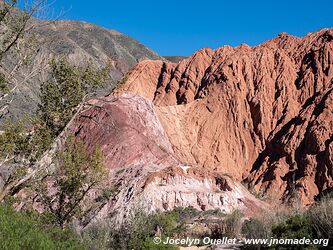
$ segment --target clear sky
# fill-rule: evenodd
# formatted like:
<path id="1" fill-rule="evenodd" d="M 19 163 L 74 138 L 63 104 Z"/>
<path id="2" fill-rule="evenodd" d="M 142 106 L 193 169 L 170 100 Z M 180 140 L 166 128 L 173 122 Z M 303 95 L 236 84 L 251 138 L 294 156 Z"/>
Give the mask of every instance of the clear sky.
<path id="1" fill-rule="evenodd" d="M 298 36 L 302 36 L 309 32 L 316 31 L 325 27 L 333 27 L 333 0 L 272 0 L 245 1 L 205 0 L 200 1 L 178 0 L 151 1 L 145 0 L 130 1 L 122 0 L 97 0 L 93 1 L 73 0 L 55 0 L 51 8 L 56 14 L 65 9 L 65 13 L 61 19 L 71 19 L 88 21 L 108 28 L 117 30 L 130 36 L 154 50 L 161 55 L 189 55 L 201 48 L 205 47 L 216 48 L 227 44 L 234 46 L 244 43 L 251 45 L 257 45 L 268 39 L 272 38 L 283 31 Z"/>

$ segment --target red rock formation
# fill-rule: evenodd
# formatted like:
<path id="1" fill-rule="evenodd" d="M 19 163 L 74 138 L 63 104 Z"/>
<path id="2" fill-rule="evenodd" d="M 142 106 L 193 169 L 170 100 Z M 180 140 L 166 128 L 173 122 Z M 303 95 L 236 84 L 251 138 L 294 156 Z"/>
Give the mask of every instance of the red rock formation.
<path id="1" fill-rule="evenodd" d="M 291 197 L 294 190 L 298 192 L 304 204 L 310 204 L 316 196 L 332 189 L 332 112 L 333 44 L 333 29 L 324 29 L 316 33 L 311 33 L 301 39 L 284 33 L 275 38 L 256 47 L 241 45 L 235 48 L 225 46 L 216 50 L 204 49 L 177 64 L 148 61 L 142 62 L 128 75 L 126 83 L 118 88 L 117 92 L 131 92 L 142 95 L 154 102 L 162 124 L 166 131 L 176 154 L 181 161 L 232 174 L 238 180 L 245 180 L 256 188 L 268 193 L 277 192 L 282 201 L 286 201 Z"/>
<path id="2" fill-rule="evenodd" d="M 90 107 L 83 112 L 73 127 L 73 133 L 85 140 L 88 146 L 100 145 L 106 157 L 106 164 L 113 172 L 121 170 L 125 172 L 112 177 L 121 189 L 115 206 L 120 207 L 129 200 L 136 200 L 143 195 L 157 208 L 193 205 L 199 208 L 203 205 L 211 208 L 222 207 L 226 210 L 231 207 L 246 206 L 248 200 L 255 200 L 246 190 L 240 189 L 238 182 L 245 181 L 256 190 L 278 198 L 282 202 L 286 202 L 297 193 L 304 205 L 312 203 L 315 197 L 333 189 L 332 169 L 333 165 L 333 92 L 333 29 L 325 29 L 301 38 L 283 34 L 254 48 L 243 44 L 237 47 L 225 46 L 216 50 L 203 49 L 177 64 L 158 61 L 143 61 L 136 66 L 110 96 L 92 102 Z M 234 179 L 224 178 L 232 186 L 231 191 L 223 190 L 223 196 L 215 195 L 216 186 L 215 177 L 229 175 Z M 181 175 L 176 168 L 190 166 L 199 171 L 202 175 Z M 222 197 L 238 197 L 233 192 L 240 193 L 242 197 L 239 205 L 235 199 L 226 206 L 216 201 Z M 196 186 L 201 187 L 203 191 L 197 190 Z M 162 186 L 168 182 L 167 188 Z"/>
<path id="3" fill-rule="evenodd" d="M 125 167 L 129 165 L 148 164 L 153 164 L 165 167 L 173 165 L 178 162 L 173 155 L 173 151 L 169 142 L 154 110 L 151 102 L 139 96 L 134 96 L 130 94 L 124 94 L 119 97 L 113 96 L 90 101 L 87 108 L 80 115 L 73 128 L 75 135 L 86 142 L 88 149 L 93 150 L 98 144 L 105 155 L 105 164 L 111 169 L 117 169 Z"/>
<path id="4" fill-rule="evenodd" d="M 175 154 L 168 138 L 155 110 L 153 103 L 140 95 L 124 94 L 115 94 L 89 102 L 86 109 L 73 121 L 67 133 L 72 134 L 85 142 L 88 150 L 93 150 L 97 144 L 105 156 L 105 165 L 110 169 L 110 183 L 116 190 L 116 197 L 105 206 L 99 216 L 105 216 L 112 211 L 117 210 L 118 218 L 122 218 L 134 206 L 142 206 L 150 210 L 168 210 L 178 207 L 186 207 L 191 206 L 202 210 L 206 210 L 219 208 L 225 212 L 229 212 L 236 208 L 243 209 L 247 214 L 252 213 L 267 206 L 259 201 L 248 192 L 241 184 L 234 181 L 229 177 L 220 173 L 192 165 L 184 164 Z"/>

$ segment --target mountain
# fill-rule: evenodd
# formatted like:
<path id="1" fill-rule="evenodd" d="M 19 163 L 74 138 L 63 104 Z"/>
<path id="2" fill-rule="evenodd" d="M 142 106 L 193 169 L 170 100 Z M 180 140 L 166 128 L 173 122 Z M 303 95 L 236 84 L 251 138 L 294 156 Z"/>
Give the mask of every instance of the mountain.
<path id="1" fill-rule="evenodd" d="M 41 22 L 34 31 L 38 36 L 41 43 L 52 53 L 58 55 L 63 55 L 68 56 L 70 60 L 76 63 L 82 64 L 90 60 L 98 65 L 102 65 L 108 62 L 112 62 L 113 70 L 111 76 L 113 80 L 117 81 L 135 65 L 140 61 L 148 59 L 163 59 L 159 55 L 142 44 L 128 36 L 114 30 L 109 30 L 99 26 L 82 21 L 55 21 L 51 22 Z"/>
<path id="2" fill-rule="evenodd" d="M 182 60 L 188 58 L 185 56 L 163 56 L 164 58 L 171 62 L 177 63 L 181 61 Z"/>
<path id="3" fill-rule="evenodd" d="M 32 70 L 22 67 L 16 75 L 16 78 L 24 83 L 19 85 L 14 94 L 15 98 L 10 94 L 5 101 L 10 103 L 6 111 L 5 115 L 1 116 L 0 122 L 7 118 L 21 118 L 22 116 L 31 114 L 36 110 L 39 99 L 39 88 L 42 82 L 47 79 L 47 69 L 45 66 L 46 62 L 53 56 L 64 56 L 72 63 L 78 66 L 83 66 L 90 62 L 96 67 L 100 68 L 104 66 L 109 62 L 112 66 L 110 74 L 111 79 L 108 86 L 103 89 L 99 90 L 99 96 L 110 92 L 114 84 L 119 80 L 135 65 L 142 60 L 151 59 L 155 60 L 157 59 L 164 60 L 163 58 L 137 41 L 125 35 L 114 30 L 110 30 L 86 22 L 78 21 L 44 21 L 33 19 L 32 22 L 34 28 L 30 30 L 26 37 L 38 43 L 38 52 L 31 61 L 33 61 Z M 23 81 L 30 72 L 34 72 L 33 76 L 27 81 Z M 8 58 L 6 65 L 11 65 L 15 59 Z M 36 74 L 39 70 L 42 74 Z"/>
<path id="4" fill-rule="evenodd" d="M 240 208 L 248 212 L 258 211 L 268 206 L 255 198 L 243 185 L 279 204 L 300 201 L 302 205 L 309 205 L 317 198 L 332 190 L 333 186 L 333 125 L 333 29 L 324 29 L 300 38 L 283 33 L 259 46 L 251 47 L 244 44 L 237 47 L 224 46 L 216 50 L 203 49 L 177 64 L 168 62 L 147 60 L 139 63 L 108 96 L 90 101 L 85 110 L 73 121 L 69 131 L 85 142 L 89 149 L 99 144 L 105 156 L 105 164 L 110 171 L 113 184 L 117 187 L 117 194 L 104 211 L 117 208 L 123 212 L 132 204 L 145 200 L 150 210 L 167 210 L 180 206 L 191 206 L 202 210 L 218 208 L 224 211 Z"/>

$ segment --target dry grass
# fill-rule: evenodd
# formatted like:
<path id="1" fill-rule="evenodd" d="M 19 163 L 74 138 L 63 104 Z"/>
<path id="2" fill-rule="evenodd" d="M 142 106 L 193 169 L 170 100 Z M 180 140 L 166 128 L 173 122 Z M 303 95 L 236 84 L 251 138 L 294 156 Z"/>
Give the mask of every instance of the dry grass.
<path id="1" fill-rule="evenodd" d="M 307 211 L 306 215 L 309 219 L 318 237 L 323 238 L 328 238 L 332 239 L 333 237 L 333 199 L 324 198 L 323 200 L 316 205 L 311 208 Z"/>

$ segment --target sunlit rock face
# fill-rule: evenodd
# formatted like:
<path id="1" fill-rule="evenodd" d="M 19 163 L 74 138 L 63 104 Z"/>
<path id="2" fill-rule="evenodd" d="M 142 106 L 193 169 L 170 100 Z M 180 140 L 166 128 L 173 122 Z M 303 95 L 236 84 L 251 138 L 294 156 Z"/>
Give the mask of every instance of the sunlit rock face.
<path id="1" fill-rule="evenodd" d="M 101 149 L 105 157 L 105 165 L 108 169 L 110 174 L 109 185 L 116 190 L 115 196 L 104 207 L 98 216 L 102 217 L 106 216 L 112 212 L 116 211 L 119 218 L 124 218 L 133 207 L 142 207 L 150 211 L 162 210 L 168 211 L 178 207 L 193 207 L 199 210 L 219 209 L 226 213 L 236 209 L 243 209 L 247 214 L 264 209 L 267 205 L 253 197 L 244 186 L 225 173 L 202 167 L 196 164 L 185 163 L 175 152 L 164 127 L 160 121 L 156 106 L 148 99 L 139 95 L 126 93 L 120 93 L 93 100 L 88 103 L 85 110 L 76 117 L 69 129 L 68 134 L 73 134 L 79 139 L 84 141 L 88 149 L 92 151 L 98 145 Z"/>
<path id="2" fill-rule="evenodd" d="M 333 138 L 333 95 L 332 90 L 333 66 L 333 30 L 325 29 L 301 38 L 283 34 L 256 47 L 241 45 L 237 47 L 224 46 L 216 50 L 202 49 L 192 56 L 177 63 L 143 60 L 127 75 L 122 83 L 109 96 L 92 101 L 73 124 L 72 132 L 85 141 L 89 149 L 98 143 L 105 154 L 105 165 L 110 171 L 112 181 L 119 189 L 118 196 L 102 211 L 106 212 L 113 208 L 127 208 L 127 204 L 146 200 L 152 210 L 168 210 L 178 206 L 193 206 L 201 210 L 217 208 L 227 211 L 236 208 L 253 210 L 267 206 L 257 200 L 238 183 L 242 181 L 258 192 L 263 193 L 282 203 L 293 201 L 291 197 L 298 197 L 303 205 L 311 204 L 316 197 L 332 190 Z"/>

